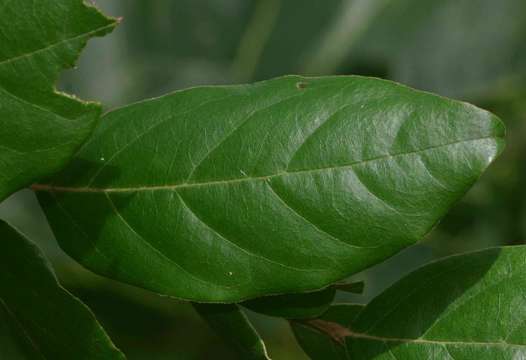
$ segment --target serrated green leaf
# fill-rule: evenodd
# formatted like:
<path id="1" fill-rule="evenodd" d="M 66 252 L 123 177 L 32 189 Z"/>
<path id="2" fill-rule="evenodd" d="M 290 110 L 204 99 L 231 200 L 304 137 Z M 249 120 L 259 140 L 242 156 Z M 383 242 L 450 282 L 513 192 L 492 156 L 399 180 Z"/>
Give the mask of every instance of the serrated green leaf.
<path id="1" fill-rule="evenodd" d="M 326 312 L 329 308 L 334 299 L 336 289 L 332 287 L 328 287 L 320 291 L 308 293 L 291 294 L 263 297 L 243 302 L 241 305 L 253 311 L 271 316 L 289 319 L 298 319 L 315 318 Z"/>
<path id="2" fill-rule="evenodd" d="M 217 334 L 236 349 L 242 359 L 251 360 L 258 360 L 269 359 L 265 345 L 257 332 L 240 308 L 234 304 L 215 304 L 193 303 L 194 308 Z"/>
<path id="3" fill-rule="evenodd" d="M 313 359 L 327 359 L 325 353 L 335 347 L 346 350 L 346 357 L 333 357 L 337 359 L 454 359 L 458 360 L 487 359 L 519 359 L 526 356 L 526 298 L 523 293 L 526 282 L 526 246 L 517 246 L 492 249 L 450 257 L 425 266 L 406 277 L 380 295 L 364 308 L 354 320 L 345 322 L 339 321 L 339 325 L 343 325 L 344 343 L 339 344 L 333 340 L 327 341 L 329 333 L 313 324 L 319 330 L 312 340 L 320 345 L 315 351 L 305 348 Z M 327 320 L 327 329 L 335 320 Z"/>
<path id="4" fill-rule="evenodd" d="M 65 172 L 49 184 L 34 186 L 54 231 L 63 249 L 86 267 L 100 274 L 171 296 L 199 301 L 236 302 L 259 296 L 300 292 L 319 289 L 379 262 L 421 239 L 478 178 L 503 148 L 504 127 L 496 117 L 471 105 L 420 92 L 383 80 L 359 77 L 306 78 L 291 76 L 249 85 L 193 88 L 110 112 Z"/>
<path id="5" fill-rule="evenodd" d="M 0 136 L 0 201 L 13 192 L 45 177 L 51 176 L 63 167 L 92 131 L 100 114 L 100 106 L 92 103 L 85 103 L 55 91 L 54 84 L 62 70 L 73 66 L 77 57 L 89 38 L 106 34 L 115 27 L 117 21 L 105 17 L 94 8 L 86 5 L 80 0 L 63 0 L 21 1 L 0 0 L 0 95 L 0 118 L 2 122 Z"/>
<path id="6" fill-rule="evenodd" d="M 40 251 L 35 245 L 4 222 L 0 220 L 0 234 L 2 245 L 0 256 L 0 320 L 3 324 L 0 328 L 0 359 L 10 359 L 14 356 L 24 359 L 90 359 L 124 359 L 124 356 L 113 344 L 88 308 L 59 284 L 51 267 Z"/>

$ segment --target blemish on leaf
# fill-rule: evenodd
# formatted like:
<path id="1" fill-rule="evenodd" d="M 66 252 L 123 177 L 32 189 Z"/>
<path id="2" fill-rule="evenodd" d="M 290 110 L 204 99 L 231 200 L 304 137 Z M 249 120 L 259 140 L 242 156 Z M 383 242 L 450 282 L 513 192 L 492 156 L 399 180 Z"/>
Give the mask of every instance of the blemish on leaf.
<path id="1" fill-rule="evenodd" d="M 334 341 L 342 345 L 345 343 L 345 338 L 352 335 L 352 332 L 348 329 L 336 323 L 327 321 L 320 319 L 315 319 L 311 320 L 305 321 L 300 322 L 305 325 L 315 329 L 327 335 Z"/>
<path id="2" fill-rule="evenodd" d="M 297 84 L 296 82 L 296 87 L 300 90 L 302 90 L 308 87 L 308 83 L 306 82 L 298 82 Z"/>

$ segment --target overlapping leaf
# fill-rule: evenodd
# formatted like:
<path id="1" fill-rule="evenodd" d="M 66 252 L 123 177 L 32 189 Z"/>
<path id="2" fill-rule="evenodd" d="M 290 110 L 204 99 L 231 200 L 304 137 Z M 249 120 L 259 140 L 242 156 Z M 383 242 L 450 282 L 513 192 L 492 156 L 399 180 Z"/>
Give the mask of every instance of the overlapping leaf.
<path id="1" fill-rule="evenodd" d="M 292 76 L 244 86 L 194 88 L 123 108 L 109 113 L 66 171 L 50 183 L 34 187 L 63 249 L 80 262 L 97 273 L 176 297 L 201 301 L 237 301 L 258 296 L 318 289 L 379 262 L 421 239 L 478 178 L 503 147 L 504 127 L 496 117 L 473 106 L 413 90 L 387 81 L 357 77 L 304 78 Z"/>
<path id="2" fill-rule="evenodd" d="M 319 359 L 325 359 L 329 360 L 336 359 L 349 359 L 349 352 L 345 343 L 345 338 L 350 332 L 347 328 L 356 318 L 363 309 L 365 305 L 357 304 L 349 304 L 344 303 L 333 305 L 321 316 L 317 319 L 306 322 L 291 321 L 291 327 L 298 343 L 307 355 L 314 360 Z"/>
<path id="3" fill-rule="evenodd" d="M 491 249 L 448 258 L 423 267 L 400 281 L 375 299 L 357 314 L 355 308 L 337 307 L 330 312 L 331 317 L 324 317 L 309 323 L 294 323 L 295 333 L 312 359 L 453 359 L 457 360 L 488 359 L 519 359 L 526 356 L 526 298 L 523 290 L 526 285 L 526 246 Z"/>
<path id="4" fill-rule="evenodd" d="M 242 303 L 243 306 L 253 311 L 267 315 L 289 319 L 296 319 L 315 318 L 321 315 L 327 311 L 334 299 L 336 292 L 335 287 L 329 287 L 322 290 L 310 293 L 290 294 L 283 295 L 262 297 L 247 301 Z"/>
<path id="5" fill-rule="evenodd" d="M 60 0 L 20 1 L 0 0 L 0 84 L 0 119 L 1 123 L 0 140 L 0 201 L 11 193 L 40 179 L 51 175 L 62 168 L 93 130 L 100 113 L 100 107 L 95 104 L 83 102 L 55 91 L 54 83 L 63 69 L 72 67 L 77 57 L 89 38 L 102 35 L 112 30 L 116 24 L 115 20 L 105 17 L 92 7 L 87 6 L 80 0 Z"/>
<path id="6" fill-rule="evenodd" d="M 2 243 L 2 250 L 0 254 L 0 330 L 0 358 L 9 359 L 124 359 L 124 355 L 115 347 L 88 308 L 63 288 L 61 287 L 49 265 L 38 248 L 4 222 L 0 222 L 0 236 Z"/>
<path id="7" fill-rule="evenodd" d="M 234 304 L 204 304 L 194 303 L 194 309 L 198 312 L 214 331 L 235 349 L 242 359 L 253 360 L 260 360 L 269 359 L 265 345 L 257 332 L 240 308 Z"/>

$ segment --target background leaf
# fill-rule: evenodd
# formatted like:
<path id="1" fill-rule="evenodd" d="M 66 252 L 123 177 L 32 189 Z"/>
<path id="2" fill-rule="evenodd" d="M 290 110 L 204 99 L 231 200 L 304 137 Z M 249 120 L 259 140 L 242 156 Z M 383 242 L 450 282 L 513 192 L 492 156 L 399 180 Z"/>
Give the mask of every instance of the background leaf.
<path id="1" fill-rule="evenodd" d="M 270 296 L 258 298 L 244 302 L 241 305 L 253 311 L 267 315 L 289 319 L 295 319 L 314 318 L 319 316 L 327 311 L 334 299 L 336 291 L 335 287 L 327 287 L 327 288 L 317 292 L 293 294 Z"/>
<path id="2" fill-rule="evenodd" d="M 356 43 L 348 59 L 341 64 L 349 68 L 371 65 L 384 66 L 390 78 L 408 85 L 450 96 L 466 99 L 485 99 L 492 96 L 511 93 L 523 87 L 526 71 L 526 43 L 522 40 L 526 35 L 526 3 L 521 0 L 504 0 L 496 2 L 491 0 L 446 0 L 438 2 L 427 3 L 417 0 L 403 0 L 399 1 L 387 1 L 385 7 L 372 19 L 368 28 Z"/>
<path id="3" fill-rule="evenodd" d="M 246 48 L 241 44 L 232 65 L 234 70 L 246 67 L 246 58 L 250 59 L 251 55 L 257 57 L 252 66 L 248 65 L 248 70 L 245 76 L 240 77 L 234 72 L 234 81 L 244 81 L 263 80 L 282 75 L 299 73 L 311 54 L 317 51 L 317 46 L 323 35 L 326 28 L 330 27 L 331 23 L 343 6 L 344 0 L 327 0 L 323 2 L 315 1 L 289 0 L 259 0 L 251 15 L 250 22 L 253 26 L 247 26 L 243 39 L 247 44 Z"/>
<path id="4" fill-rule="evenodd" d="M 5 359 L 114 359 L 124 359 L 124 355 L 113 345 L 88 308 L 63 288 L 59 284 L 47 261 L 36 246 L 4 222 L 0 222 L 0 232 L 2 240 L 2 250 L 0 254 L 0 317 L 2 325 L 0 329 L 0 358 Z"/>
<path id="5" fill-rule="evenodd" d="M 0 99 L 0 117 L 2 124 L 0 135 L 0 201 L 16 190 L 29 185 L 38 179 L 52 175 L 63 167 L 92 131 L 99 116 L 100 109 L 98 105 L 83 102 L 55 91 L 54 84 L 62 70 L 73 66 L 77 57 L 89 38 L 106 34 L 116 26 L 116 21 L 105 17 L 92 7 L 88 7 L 80 0 L 68 0 L 18 1 L 0 0 L 0 7 Z"/>
<path id="6" fill-rule="evenodd" d="M 83 148 L 67 170 L 50 184 L 36 186 L 42 204 L 63 249 L 87 267 L 103 275 L 175 297 L 200 301 L 237 301 L 264 295 L 316 290 L 379 262 L 421 239 L 477 179 L 502 148 L 504 129 L 497 117 L 470 105 L 448 100 L 382 80 L 357 77 L 305 78 L 292 76 L 244 86 L 196 88 L 122 108 L 107 114 L 91 140 Z"/>
<path id="7" fill-rule="evenodd" d="M 240 359 L 255 360 L 260 360 L 269 359 L 265 345 L 257 332 L 239 307 L 234 304 L 216 304 L 194 303 L 193 305 L 196 310 L 207 322 L 214 331 L 235 348 L 240 355 Z"/>
<path id="8" fill-rule="evenodd" d="M 326 354 L 338 348 L 336 359 L 419 359 L 423 358 L 434 359 L 452 358 L 461 360 L 482 359 L 516 359 L 526 355 L 525 318 L 526 300 L 522 290 L 526 284 L 525 258 L 526 246 L 517 246 L 492 249 L 450 257 L 425 266 L 407 276 L 376 298 L 356 315 L 354 308 L 341 313 L 339 317 L 330 319 L 322 317 L 322 321 L 345 326 L 342 331 L 345 335 L 343 344 L 338 344 L 332 339 L 328 341 L 330 332 L 317 331 L 317 336 L 313 336 L 313 328 L 323 329 L 315 323 L 310 323 L 311 330 L 305 330 L 300 323 L 294 326 L 301 343 L 306 344 L 304 337 L 309 335 L 319 347 L 306 346 L 306 350 L 313 359 L 327 359 Z M 348 315 L 355 318 L 349 320 Z"/>

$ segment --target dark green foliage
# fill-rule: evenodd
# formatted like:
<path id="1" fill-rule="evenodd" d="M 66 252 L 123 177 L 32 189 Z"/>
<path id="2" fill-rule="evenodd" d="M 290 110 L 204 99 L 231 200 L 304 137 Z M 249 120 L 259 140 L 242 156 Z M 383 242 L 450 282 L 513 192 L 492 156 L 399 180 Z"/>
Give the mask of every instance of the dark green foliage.
<path id="1" fill-rule="evenodd" d="M 385 80 L 356 76 L 287 76 L 245 85 L 196 87 L 115 109 L 101 116 L 101 107 L 54 90 L 60 71 L 72 67 L 89 38 L 108 34 L 118 23 L 80 0 L 0 1 L 0 202 L 19 189 L 33 187 L 62 249 L 85 267 L 106 277 L 152 291 L 147 297 L 160 301 L 158 294 L 196 302 L 193 307 L 242 359 L 269 359 L 263 341 L 241 309 L 289 320 L 300 344 L 313 359 L 513 359 L 526 357 L 523 323 L 524 247 L 499 248 L 452 257 L 427 265 L 406 277 L 366 305 L 333 305 L 333 301 L 363 290 L 363 283 L 340 283 L 346 278 L 380 263 L 423 239 L 467 192 L 504 148 L 505 128 L 497 116 L 469 104 L 426 93 Z M 251 82 L 289 73 L 330 74 L 350 71 L 385 76 L 422 88 L 462 98 L 477 99 L 510 121 L 512 147 L 518 155 L 523 102 L 518 88 L 526 70 L 524 3 L 519 0 L 445 1 L 429 4 L 411 0 L 298 1 L 266 0 L 196 2 L 183 0 L 171 2 L 136 1 L 125 8 L 129 19 L 143 24 L 125 32 L 134 42 L 126 51 L 129 66 L 111 66 L 104 74 L 125 74 L 127 84 L 116 82 L 110 88 L 132 97 L 156 94 L 188 84 Z M 63 287 L 36 246 L 4 222 L 0 222 L 0 359 L 124 359 L 88 308 Z M 494 194 L 484 205 L 464 200 L 430 242 L 444 253 L 490 243 L 522 242 L 526 221 L 521 168 L 497 167 L 474 191 Z M 130 335 L 135 313 L 116 330 L 109 319 L 131 313 L 140 307 L 120 306 L 89 297 L 80 284 L 78 291 L 95 309 L 119 344 L 131 344 L 130 359 L 151 357 L 158 332 L 142 328 L 137 342 Z M 152 317 L 142 308 L 139 322 L 158 330 L 174 324 L 163 311 Z M 476 226 L 492 224 L 493 233 L 466 231 L 466 219 L 472 217 Z M 438 247 L 438 239 L 456 233 L 463 240 Z M 97 92 L 109 88 L 100 75 L 92 82 Z M 99 72 L 100 58 L 88 65 Z M 156 60 L 155 66 L 146 65 L 145 58 Z M 158 341 L 170 341 L 173 333 Z"/>
<path id="2" fill-rule="evenodd" d="M 304 323 L 293 323 L 296 335 L 312 359 L 428 359 L 457 359 L 461 360 L 486 359 L 517 359 L 526 355 L 525 316 L 526 302 L 522 289 L 526 286 L 525 245 L 491 249 L 447 258 L 420 268 L 391 287 L 358 312 L 356 307 L 336 306 L 319 319 Z"/>
<path id="3" fill-rule="evenodd" d="M 88 308 L 66 290 L 60 286 L 50 265 L 36 246 L 5 223 L 0 220 L 0 238 L 2 242 L 2 250 L 0 254 L 0 321 L 1 325 L 0 330 L 0 358 L 12 360 L 25 359 L 55 359 L 59 360 L 82 359 L 90 360 L 95 359 L 107 360 L 112 359 L 124 359 L 124 355 L 113 345 Z"/>

